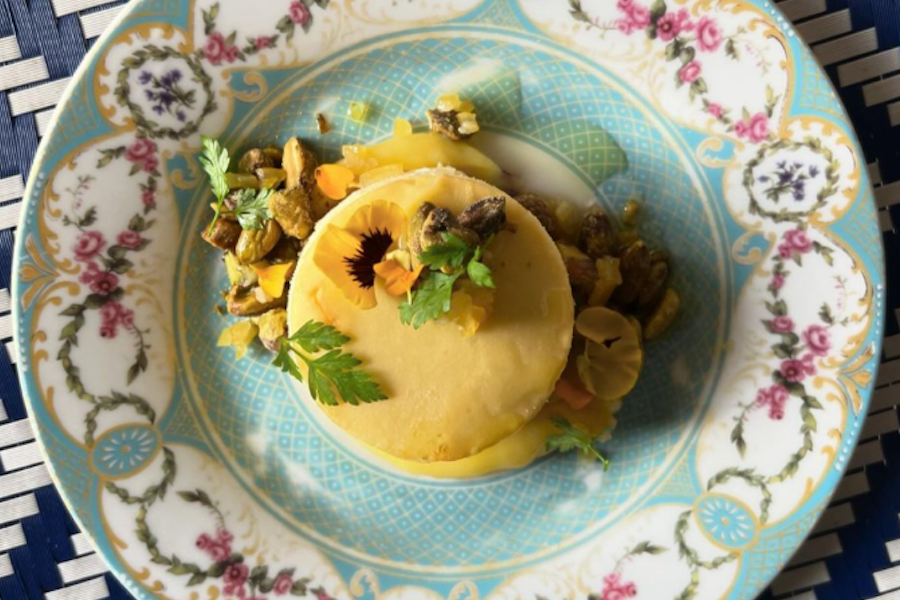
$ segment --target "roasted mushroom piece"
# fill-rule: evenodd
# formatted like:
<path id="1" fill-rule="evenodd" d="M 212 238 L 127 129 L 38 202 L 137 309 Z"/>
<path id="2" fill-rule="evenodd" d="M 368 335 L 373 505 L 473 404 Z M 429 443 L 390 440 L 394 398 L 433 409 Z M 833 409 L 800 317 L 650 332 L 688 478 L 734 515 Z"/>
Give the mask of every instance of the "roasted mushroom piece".
<path id="1" fill-rule="evenodd" d="M 618 235 L 608 214 L 602 208 L 593 208 L 584 218 L 579 235 L 579 247 L 591 257 L 596 259 L 615 254 L 619 243 Z"/>
<path id="2" fill-rule="evenodd" d="M 284 308 L 287 303 L 287 294 L 282 294 L 281 298 L 272 298 L 266 295 L 262 288 L 257 286 L 248 288 L 234 285 L 225 296 L 228 312 L 234 316 L 245 317 L 256 316 L 277 308 Z"/>
<path id="3" fill-rule="evenodd" d="M 286 235 L 303 240 L 308 237 L 312 231 L 315 223 L 311 209 L 309 196 L 306 191 L 300 188 L 291 189 L 272 193 L 268 200 L 268 208 L 272 215 Z"/>
<path id="4" fill-rule="evenodd" d="M 235 247 L 235 255 L 242 264 L 251 264 L 262 260 L 275 246 L 282 236 L 282 229 L 274 219 L 266 222 L 262 229 L 254 230 L 243 230 Z"/>
<path id="5" fill-rule="evenodd" d="M 613 295 L 612 302 L 624 308 L 631 305 L 637 298 L 646 281 L 651 269 L 650 253 L 643 241 L 639 240 L 628 247 L 621 255 L 620 270 L 622 278 L 622 282 Z"/>
<path id="6" fill-rule="evenodd" d="M 555 213 L 546 199 L 535 194 L 528 193 L 524 193 L 517 196 L 516 200 L 539 220 L 552 239 L 556 240 L 561 237 L 561 229 L 559 220 Z"/>
<path id="7" fill-rule="evenodd" d="M 263 149 L 255 148 L 244 153 L 238 161 L 238 172 L 249 174 L 254 174 L 258 168 L 271 168 L 275 167 L 275 161 Z"/>
<path id="8" fill-rule="evenodd" d="M 217 218 L 211 227 L 205 227 L 201 235 L 204 240 L 216 248 L 226 251 L 230 251 L 234 249 L 242 232 L 241 226 L 236 222 L 232 220 L 224 218 Z"/>
<path id="9" fill-rule="evenodd" d="M 507 221 L 506 212 L 506 200 L 501 195 L 482 199 L 470 205 L 460 213 L 458 220 L 460 226 L 474 231 L 479 237 L 482 243 L 486 241 L 505 227 Z"/>
<path id="10" fill-rule="evenodd" d="M 285 172 L 285 185 L 287 189 L 301 188 L 310 193 L 315 186 L 315 171 L 318 166 L 318 162 L 314 154 L 294 136 L 285 144 L 283 153 L 282 166 Z"/>

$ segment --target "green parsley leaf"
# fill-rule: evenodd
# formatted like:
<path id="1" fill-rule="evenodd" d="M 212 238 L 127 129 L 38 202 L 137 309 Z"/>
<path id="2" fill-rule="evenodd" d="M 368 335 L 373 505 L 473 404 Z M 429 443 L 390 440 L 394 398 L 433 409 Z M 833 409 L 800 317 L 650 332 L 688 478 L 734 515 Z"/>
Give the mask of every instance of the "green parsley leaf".
<path id="1" fill-rule="evenodd" d="M 463 239 L 451 233 L 443 233 L 444 243 L 432 245 L 419 254 L 419 260 L 428 267 L 434 270 L 439 270 L 447 266 L 455 268 L 460 268 L 474 251 Z"/>
<path id="2" fill-rule="evenodd" d="M 492 277 L 492 270 L 480 260 L 482 256 L 482 247 L 477 247 L 473 256 L 469 261 L 467 265 L 467 274 L 470 280 L 476 285 L 480 287 L 495 289 L 495 284 Z"/>
<path id="3" fill-rule="evenodd" d="M 341 346 L 350 341 L 350 338 L 344 335 L 334 327 L 321 322 L 311 320 L 306 323 L 289 338 L 289 341 L 299 344 L 303 350 L 309 353 L 315 353 L 324 350 L 332 350 Z"/>
<path id="4" fill-rule="evenodd" d="M 574 426 L 564 417 L 556 416 L 550 420 L 562 432 L 547 438 L 546 447 L 548 451 L 556 451 L 564 453 L 579 449 L 585 456 L 594 457 L 603 464 L 604 471 L 609 469 L 609 461 L 593 445 L 593 440 L 585 429 Z"/>
<path id="5" fill-rule="evenodd" d="M 252 189 L 241 189 L 237 195 L 237 202 L 232 212 L 237 219 L 242 228 L 246 230 L 257 230 L 262 228 L 265 221 L 272 218 L 272 216 L 268 208 L 268 200 L 272 193 L 271 189 L 265 189 L 257 191 Z"/>
<path id="6" fill-rule="evenodd" d="M 221 147 L 218 141 L 209 137 L 201 136 L 203 151 L 198 160 L 206 173 L 209 179 L 211 189 L 217 200 L 214 218 L 210 225 L 209 230 L 211 232 L 221 213 L 225 197 L 230 190 L 225 178 L 230 162 L 230 157 L 227 149 Z"/>
<path id="7" fill-rule="evenodd" d="M 454 283 L 462 275 L 462 271 L 452 274 L 445 274 L 438 271 L 428 271 L 423 277 L 419 286 L 411 295 L 411 299 L 405 301 L 399 306 L 401 322 L 406 325 L 412 325 L 416 330 L 427 322 L 438 318 L 443 314 L 449 312 L 450 308 Z"/>
<path id="8" fill-rule="evenodd" d="M 350 339 L 331 326 L 317 321 L 309 321 L 290 337 L 282 340 L 273 364 L 301 382 L 305 379 L 296 361 L 295 356 L 304 362 L 307 368 L 306 380 L 313 398 L 326 405 L 338 405 L 338 398 L 349 404 L 355 405 L 388 399 L 376 381 L 368 374 L 357 368 L 362 364 L 360 359 L 338 348 Z M 327 351 L 322 355 L 315 358 L 311 355 L 320 351 Z"/>

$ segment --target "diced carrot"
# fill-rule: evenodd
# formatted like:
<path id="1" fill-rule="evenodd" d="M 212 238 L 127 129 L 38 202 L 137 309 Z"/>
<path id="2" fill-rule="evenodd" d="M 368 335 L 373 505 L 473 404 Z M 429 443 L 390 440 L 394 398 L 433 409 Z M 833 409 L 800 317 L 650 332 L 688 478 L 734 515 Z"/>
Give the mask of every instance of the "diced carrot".
<path id="1" fill-rule="evenodd" d="M 594 398 L 594 397 L 577 378 L 572 379 L 565 374 L 557 381 L 555 389 L 556 394 L 575 410 L 579 410 L 587 406 Z"/>

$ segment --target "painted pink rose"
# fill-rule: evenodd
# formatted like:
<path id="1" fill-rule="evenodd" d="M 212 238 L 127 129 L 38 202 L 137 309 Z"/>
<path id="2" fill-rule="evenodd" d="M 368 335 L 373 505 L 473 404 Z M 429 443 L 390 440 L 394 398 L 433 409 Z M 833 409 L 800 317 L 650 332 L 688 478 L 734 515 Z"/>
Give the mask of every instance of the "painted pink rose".
<path id="1" fill-rule="evenodd" d="M 228 530 L 219 528 L 217 531 L 217 540 L 225 544 L 230 544 L 234 539 L 232 534 Z"/>
<path id="2" fill-rule="evenodd" d="M 272 39 L 268 36 L 258 36 L 254 41 L 254 46 L 258 51 L 263 49 L 272 47 Z"/>
<path id="3" fill-rule="evenodd" d="M 760 389 L 757 395 L 756 402 L 757 406 L 769 408 L 768 414 L 771 419 L 780 420 L 784 417 L 784 408 L 789 397 L 789 393 L 785 387 L 779 384 L 777 384 L 765 389 Z"/>
<path id="4" fill-rule="evenodd" d="M 333 600 L 335 599 L 322 588 L 318 588 L 314 591 L 316 600 Z"/>
<path id="5" fill-rule="evenodd" d="M 679 74 L 680 80 L 684 83 L 689 84 L 694 82 L 700 77 L 702 68 L 700 63 L 695 60 L 686 64 L 680 69 Z"/>
<path id="6" fill-rule="evenodd" d="M 127 230 L 120 233 L 117 238 L 118 245 L 131 250 L 138 249 L 141 245 L 143 239 L 140 233 L 131 230 Z"/>
<path id="7" fill-rule="evenodd" d="M 132 310 L 122 307 L 119 318 L 119 322 L 124 326 L 129 329 L 134 329 L 134 313 Z"/>
<path id="8" fill-rule="evenodd" d="M 156 154 L 156 146 L 154 142 L 148 138 L 137 138 L 134 142 L 127 147 L 125 153 L 125 158 L 132 163 L 142 163 L 152 156 Z"/>
<path id="9" fill-rule="evenodd" d="M 689 15 L 686 9 L 682 9 L 676 12 L 668 12 L 658 19 L 656 33 L 659 39 L 664 42 L 669 42 L 682 33 L 693 30 L 694 25 L 689 19 Z"/>
<path id="10" fill-rule="evenodd" d="M 780 290 L 783 286 L 785 282 L 784 275 L 780 274 L 774 274 L 772 280 L 770 284 L 770 289 L 775 290 Z"/>
<path id="11" fill-rule="evenodd" d="M 104 236 L 99 231 L 86 231 L 79 236 L 73 249 L 76 260 L 83 262 L 89 262 L 94 258 L 105 248 L 106 244 Z"/>
<path id="12" fill-rule="evenodd" d="M 218 541 L 213 541 L 207 550 L 207 552 L 214 561 L 218 562 L 226 560 L 231 554 L 230 547 Z"/>
<path id="13" fill-rule="evenodd" d="M 100 308 L 101 319 L 104 325 L 110 324 L 115 325 L 119 322 L 122 310 L 123 307 L 117 302 L 108 302 Z M 198 544 L 200 543 L 200 539 L 198 537 Z"/>
<path id="14" fill-rule="evenodd" d="M 238 49 L 233 45 L 228 44 L 226 38 L 219 32 L 214 32 L 208 37 L 203 49 L 203 53 L 206 59 L 213 65 L 218 65 L 223 62 L 232 63 L 238 58 Z"/>
<path id="15" fill-rule="evenodd" d="M 766 140 L 769 135 L 769 125 L 768 116 L 764 113 L 761 112 L 754 115 L 751 119 L 749 126 L 748 136 L 751 141 L 755 143 L 760 143 Z"/>
<path id="16" fill-rule="evenodd" d="M 793 256 L 794 250 L 789 244 L 785 243 L 778 246 L 778 252 L 780 257 L 786 260 L 790 259 Z"/>
<path id="17" fill-rule="evenodd" d="M 721 105 L 714 102 L 710 102 L 706 107 L 706 111 L 711 115 L 718 119 L 722 117 L 724 113 L 724 111 Z"/>
<path id="18" fill-rule="evenodd" d="M 93 293 L 105 296 L 113 292 L 118 286 L 119 280 L 117 275 L 111 272 L 103 271 L 98 274 L 90 285 L 90 288 Z"/>
<path id="19" fill-rule="evenodd" d="M 144 172 L 151 173 L 155 172 L 159 164 L 158 156 L 152 155 L 145 160 L 142 165 L 142 169 Z"/>
<path id="20" fill-rule="evenodd" d="M 276 579 L 272 590 L 274 594 L 279 596 L 287 594 L 290 590 L 293 584 L 291 576 L 286 573 L 281 573 Z"/>
<path id="21" fill-rule="evenodd" d="M 142 202 L 145 207 L 151 207 L 155 205 L 155 192 L 151 189 L 147 189 L 142 192 L 141 197 Z"/>
<path id="22" fill-rule="evenodd" d="M 793 331 L 794 325 L 792 319 L 786 316 L 776 316 L 770 323 L 773 332 L 778 333 L 785 333 Z"/>
<path id="23" fill-rule="evenodd" d="M 226 584 L 237 585 L 243 585 L 247 579 L 249 573 L 249 569 L 247 565 L 243 563 L 234 563 L 226 568 L 223 574 L 223 579 Z"/>
<path id="24" fill-rule="evenodd" d="M 290 7 L 289 14 L 291 21 L 301 26 L 306 25 L 310 18 L 310 13 L 308 8 L 303 3 L 298 0 L 295 0 Z"/>
<path id="25" fill-rule="evenodd" d="M 830 348 L 830 334 L 826 327 L 819 325 L 812 325 L 803 332 L 802 337 L 808 348 L 814 355 L 821 356 L 826 356 Z"/>
<path id="26" fill-rule="evenodd" d="M 815 374 L 816 370 L 813 359 L 813 355 L 809 354 L 800 359 L 788 359 L 783 361 L 780 368 L 781 373 L 788 382 L 796 383 L 802 381 L 807 376 Z"/>
<path id="27" fill-rule="evenodd" d="M 633 4 L 629 13 L 632 22 L 634 26 L 640 29 L 646 28 L 650 23 L 651 16 L 650 11 L 646 6 L 635 4 Z"/>
<path id="28" fill-rule="evenodd" d="M 99 268 L 95 262 L 89 262 L 86 269 L 80 276 L 79 281 L 84 284 L 89 285 L 94 282 L 98 275 L 103 272 Z"/>
<path id="29" fill-rule="evenodd" d="M 813 248 L 813 243 L 812 241 L 804 230 L 798 228 L 784 233 L 784 244 L 788 246 L 792 249 L 802 254 L 810 252 Z"/>
<path id="30" fill-rule="evenodd" d="M 801 362 L 803 366 L 805 373 L 809 375 L 814 375 L 816 372 L 815 359 L 815 355 L 811 353 L 807 353 L 801 358 Z"/>
<path id="31" fill-rule="evenodd" d="M 737 137 L 742 139 L 747 137 L 749 134 L 749 123 L 742 120 L 738 121 L 734 124 L 734 132 Z"/>
<path id="32" fill-rule="evenodd" d="M 213 541 L 210 536 L 204 533 L 199 536 L 195 542 L 195 544 L 198 549 L 205 550 L 209 548 Z"/>
<path id="33" fill-rule="evenodd" d="M 115 325 L 102 325 L 99 332 L 101 337 L 105 339 L 112 339 L 116 337 L 117 333 L 117 329 Z"/>
<path id="34" fill-rule="evenodd" d="M 604 577 L 604 586 L 600 595 L 601 600 L 624 600 L 636 596 L 637 592 L 635 584 L 631 582 L 622 582 L 620 573 L 613 573 Z"/>
<path id="35" fill-rule="evenodd" d="M 705 15 L 697 24 L 696 31 L 698 46 L 701 51 L 710 52 L 717 50 L 721 44 L 722 40 L 722 33 L 717 23 L 712 19 Z"/>

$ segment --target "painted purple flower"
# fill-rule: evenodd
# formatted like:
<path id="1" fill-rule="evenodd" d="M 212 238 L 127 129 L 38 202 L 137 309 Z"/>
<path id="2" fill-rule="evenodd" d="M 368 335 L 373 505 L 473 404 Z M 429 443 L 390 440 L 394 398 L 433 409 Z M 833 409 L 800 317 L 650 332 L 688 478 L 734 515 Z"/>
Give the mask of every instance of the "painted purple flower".
<path id="1" fill-rule="evenodd" d="M 814 355 L 821 356 L 826 356 L 830 348 L 830 337 L 829 330 L 825 327 L 821 325 L 812 325 L 803 332 L 802 337 L 808 348 Z"/>
<path id="2" fill-rule="evenodd" d="M 151 73 L 145 70 L 140 73 L 138 77 L 139 83 L 145 85 L 151 82 L 152 77 Z"/>

